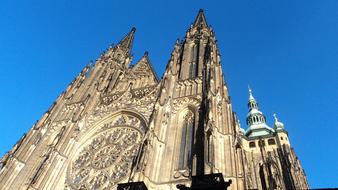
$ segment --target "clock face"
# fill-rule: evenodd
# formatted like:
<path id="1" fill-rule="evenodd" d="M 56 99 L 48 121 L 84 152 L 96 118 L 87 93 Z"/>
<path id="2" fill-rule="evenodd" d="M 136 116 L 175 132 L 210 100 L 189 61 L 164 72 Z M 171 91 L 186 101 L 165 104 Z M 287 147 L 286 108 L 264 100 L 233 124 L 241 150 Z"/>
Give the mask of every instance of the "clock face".
<path id="1" fill-rule="evenodd" d="M 137 153 L 142 137 L 142 133 L 138 130 L 132 127 L 126 126 L 119 126 L 108 130 L 97 135 L 84 146 L 81 149 L 75 158 L 71 166 L 71 174 L 68 182 L 71 189 L 95 189 L 99 190 L 104 189 L 115 189 L 117 184 L 127 178 L 130 173 L 132 162 Z"/>

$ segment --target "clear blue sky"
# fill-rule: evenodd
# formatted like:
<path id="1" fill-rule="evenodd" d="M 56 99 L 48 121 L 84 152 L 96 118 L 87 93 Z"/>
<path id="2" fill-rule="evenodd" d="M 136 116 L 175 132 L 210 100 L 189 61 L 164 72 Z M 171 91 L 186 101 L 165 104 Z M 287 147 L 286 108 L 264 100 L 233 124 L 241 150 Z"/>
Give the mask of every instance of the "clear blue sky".
<path id="1" fill-rule="evenodd" d="M 200 8 L 204 9 L 209 24 L 214 28 L 222 58 L 223 68 L 235 111 L 239 116 L 244 128 L 247 109 L 247 85 L 250 84 L 263 112 L 272 125 L 272 113 L 277 113 L 289 132 L 291 142 L 306 171 L 311 187 L 338 187 L 338 136 L 338 1 L 333 0 L 301 1 L 288 0 L 278 1 L 265 0 L 257 1 L 250 0 L 228 1 L 140 1 L 136 2 L 116 1 L 63 0 L 53 1 L 38 0 L 24 1 L 0 0 L 0 79 L 1 83 L 0 94 L 1 115 L 0 156 L 8 151 L 13 145 L 42 115 L 82 68 L 91 60 L 95 60 L 111 43 L 117 43 L 134 25 L 137 29 L 133 51 L 134 55 L 134 64 L 147 50 L 159 77 L 163 72 L 176 38 L 182 38 Z"/>

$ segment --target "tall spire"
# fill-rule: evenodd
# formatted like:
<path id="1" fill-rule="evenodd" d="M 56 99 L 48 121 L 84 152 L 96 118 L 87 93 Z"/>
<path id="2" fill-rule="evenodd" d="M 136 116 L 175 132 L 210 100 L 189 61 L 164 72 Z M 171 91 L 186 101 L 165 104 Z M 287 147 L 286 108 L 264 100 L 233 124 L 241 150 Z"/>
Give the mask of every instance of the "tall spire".
<path id="1" fill-rule="evenodd" d="M 216 42 L 215 37 L 210 27 L 208 27 L 205 16 L 203 10 L 200 10 L 197 15 L 194 22 L 187 31 L 184 40 L 181 45 L 182 49 L 181 53 L 179 72 L 179 78 L 182 80 L 190 79 L 203 76 L 203 71 L 210 60 L 216 60 L 217 52 Z"/>
<path id="2" fill-rule="evenodd" d="M 134 26 L 129 33 L 119 42 L 117 46 L 124 49 L 125 50 L 129 53 L 132 47 L 134 36 L 136 29 Z"/>
<path id="3" fill-rule="evenodd" d="M 193 27 L 208 27 L 204 13 L 203 9 L 200 9 L 196 18 L 194 22 Z"/>

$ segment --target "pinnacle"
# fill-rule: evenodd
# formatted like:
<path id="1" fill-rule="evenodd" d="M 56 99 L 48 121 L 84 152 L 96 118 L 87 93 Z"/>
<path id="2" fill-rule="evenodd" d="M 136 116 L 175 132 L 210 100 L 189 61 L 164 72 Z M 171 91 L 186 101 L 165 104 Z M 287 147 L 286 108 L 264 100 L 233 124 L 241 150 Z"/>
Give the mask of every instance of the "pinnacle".
<path id="1" fill-rule="evenodd" d="M 273 115 L 275 122 L 278 122 L 277 114 L 275 112 Z"/>
<path id="2" fill-rule="evenodd" d="M 179 46 L 180 42 L 179 38 L 177 38 L 175 42 L 175 46 Z"/>
<path id="3" fill-rule="evenodd" d="M 252 90 L 248 84 L 249 99 L 249 101 L 255 101 L 255 98 L 253 97 Z"/>
<path id="4" fill-rule="evenodd" d="M 144 60 L 145 62 L 149 62 L 149 55 L 148 51 L 145 51 L 143 55 L 140 60 L 140 61 Z"/>
<path id="5" fill-rule="evenodd" d="M 141 69 L 144 72 L 151 72 L 151 75 L 154 76 L 154 81 L 155 79 L 156 83 L 158 82 L 158 78 L 155 71 L 154 71 L 153 67 L 149 58 L 149 54 L 148 51 L 145 51 L 143 56 L 140 59 L 134 66 L 133 69 L 135 70 L 133 71 Z M 150 69 L 148 70 L 150 71 L 147 71 L 148 69 L 144 70 L 144 67 L 142 66 L 145 66 Z"/>
<path id="6" fill-rule="evenodd" d="M 118 43 L 118 46 L 124 48 L 129 52 L 131 49 L 133 42 L 134 36 L 136 29 L 134 26 L 129 33 Z"/>
<path id="7" fill-rule="evenodd" d="M 137 64 L 140 62 L 145 62 L 149 63 L 150 62 L 149 58 L 149 54 L 148 51 L 145 51 L 143 55 L 140 60 L 139 60 Z"/>
<path id="8" fill-rule="evenodd" d="M 203 9 L 200 9 L 196 18 L 193 25 L 194 27 L 198 27 L 200 26 L 204 27 L 208 27 L 208 24 L 207 24 Z"/>

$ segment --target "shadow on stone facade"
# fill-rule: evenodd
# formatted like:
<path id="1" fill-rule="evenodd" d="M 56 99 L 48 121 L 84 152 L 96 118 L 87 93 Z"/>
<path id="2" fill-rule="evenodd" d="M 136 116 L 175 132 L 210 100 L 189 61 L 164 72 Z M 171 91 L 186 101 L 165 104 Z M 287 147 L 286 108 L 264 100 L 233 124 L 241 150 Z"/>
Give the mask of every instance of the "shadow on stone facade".
<path id="1" fill-rule="evenodd" d="M 143 183 L 145 182 L 132 182 L 128 183 L 118 184 L 117 190 L 148 190 L 145 184 Z"/>
<path id="2" fill-rule="evenodd" d="M 177 185 L 177 188 L 180 190 L 222 190 L 226 190 L 230 185 L 232 181 L 230 180 L 227 182 L 224 181 L 223 176 L 221 173 L 215 173 L 217 174 L 200 175 L 196 176 L 192 176 L 192 183 L 191 187 L 187 187 L 184 185 Z"/>
<path id="3" fill-rule="evenodd" d="M 228 182 L 224 182 L 223 176 L 220 172 L 216 174 L 210 174 L 206 175 L 192 176 L 192 183 L 191 187 L 186 187 L 185 185 L 179 184 L 176 187 L 180 190 L 225 190 L 229 187 L 232 182 L 230 179 Z M 118 184 L 117 190 L 148 190 L 144 182 L 132 182 L 128 183 Z"/>

